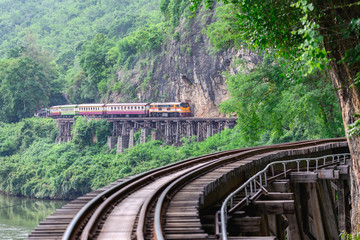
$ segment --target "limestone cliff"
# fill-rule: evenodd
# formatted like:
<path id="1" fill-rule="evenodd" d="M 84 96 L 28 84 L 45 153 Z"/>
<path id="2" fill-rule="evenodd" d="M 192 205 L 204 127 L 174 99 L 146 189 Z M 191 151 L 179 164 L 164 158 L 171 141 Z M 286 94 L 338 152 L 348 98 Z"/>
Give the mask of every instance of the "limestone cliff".
<path id="1" fill-rule="evenodd" d="M 182 101 L 190 103 L 193 111 L 193 115 L 197 117 L 216 117 L 223 116 L 218 109 L 218 105 L 227 98 L 228 93 L 223 72 L 228 71 L 236 73 L 237 69 L 233 67 L 233 61 L 237 58 L 242 58 L 251 65 L 257 64 L 258 57 L 255 53 L 245 50 L 238 51 L 230 50 L 211 54 L 212 49 L 207 37 L 202 32 L 203 27 L 213 21 L 214 15 L 210 12 L 206 14 L 200 14 L 194 19 L 183 19 L 180 24 L 177 30 L 177 34 L 173 39 L 166 42 L 162 48 L 162 51 L 155 57 L 138 60 L 133 69 L 129 71 L 118 71 L 118 81 L 124 83 L 120 85 L 129 90 L 113 93 L 110 97 L 110 101 Z"/>

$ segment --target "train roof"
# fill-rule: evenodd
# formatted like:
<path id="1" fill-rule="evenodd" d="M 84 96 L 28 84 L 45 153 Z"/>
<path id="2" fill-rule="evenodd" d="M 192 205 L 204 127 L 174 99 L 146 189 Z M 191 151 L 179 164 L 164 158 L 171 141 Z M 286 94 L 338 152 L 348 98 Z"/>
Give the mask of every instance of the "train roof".
<path id="1" fill-rule="evenodd" d="M 158 103 L 152 103 L 150 104 L 159 105 L 171 105 L 180 104 L 183 102 L 161 102 L 163 103 L 160 102 Z"/>
<path id="2" fill-rule="evenodd" d="M 73 105 L 75 104 L 71 105 L 62 105 L 58 107 L 65 108 L 75 108 L 79 105 Z"/>
<path id="3" fill-rule="evenodd" d="M 102 103 L 103 104 L 95 103 L 93 104 L 80 104 L 76 106 L 81 107 L 102 107 L 106 105 Z"/>
<path id="4" fill-rule="evenodd" d="M 110 104 L 106 104 L 106 106 L 130 106 L 128 105 L 133 106 L 143 106 L 151 104 L 149 103 L 108 103 Z"/>

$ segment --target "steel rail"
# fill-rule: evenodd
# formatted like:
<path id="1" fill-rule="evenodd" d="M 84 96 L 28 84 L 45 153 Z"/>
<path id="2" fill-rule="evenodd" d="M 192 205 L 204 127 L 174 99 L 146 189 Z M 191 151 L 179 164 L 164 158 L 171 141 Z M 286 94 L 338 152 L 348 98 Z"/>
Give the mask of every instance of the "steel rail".
<path id="1" fill-rule="evenodd" d="M 108 198 L 116 192 L 120 190 L 126 186 L 140 179 L 162 170 L 166 170 L 170 171 L 172 167 L 173 168 L 181 168 L 187 165 L 191 165 L 200 162 L 205 161 L 213 157 L 217 157 L 231 153 L 242 151 L 244 149 L 239 149 L 235 150 L 230 150 L 223 152 L 218 152 L 206 155 L 188 159 L 174 163 L 155 169 L 150 170 L 146 172 L 136 175 L 129 179 L 114 186 L 100 194 L 94 198 L 83 207 L 79 211 L 72 220 L 68 226 L 61 240 L 67 240 L 74 239 L 77 231 L 80 227 L 86 220 L 91 212 L 95 210 L 99 206 Z"/>
<path id="2" fill-rule="evenodd" d="M 258 147 L 258 148 L 255 147 L 241 153 L 236 154 L 229 156 L 224 156 L 225 159 L 216 161 L 210 165 L 204 166 L 185 175 L 173 182 L 163 191 L 158 200 L 156 206 L 155 210 L 154 223 L 154 236 L 156 240 L 164 240 L 164 235 L 162 231 L 161 224 L 161 215 L 166 198 L 171 194 L 169 193 L 178 186 L 180 186 L 189 179 L 194 177 L 207 171 L 218 166 L 226 164 L 234 160 L 243 160 L 252 156 L 261 154 L 265 153 L 269 153 L 272 151 L 284 150 L 289 148 L 294 149 L 327 143 L 345 141 L 345 138 L 337 138 L 335 139 L 328 139 L 318 140 L 302 141 L 291 143 L 279 144 L 275 145 Z M 241 157 L 243 159 L 238 159 Z"/>
<path id="3" fill-rule="evenodd" d="M 186 162 L 183 161 L 178 163 L 184 163 L 182 164 L 177 164 L 174 166 L 169 165 L 161 168 L 156 169 L 148 175 L 144 176 L 136 181 L 134 182 L 124 182 L 124 188 L 119 189 L 119 191 L 114 193 L 105 200 L 95 211 L 86 225 L 83 231 L 81 236 L 81 240 L 85 240 L 91 238 L 91 232 L 94 232 L 97 224 L 107 209 L 107 207 L 116 201 L 116 199 L 126 192 L 126 190 L 130 191 L 130 190 L 143 185 L 152 180 L 156 178 L 172 171 L 174 172 L 187 166 L 197 164 L 214 160 L 218 162 L 218 158 L 226 157 L 230 154 L 237 156 L 245 151 L 249 151 L 249 149 L 266 149 L 270 146 L 263 146 L 261 147 L 246 148 L 244 149 L 232 150 L 201 156 Z"/>
<path id="4" fill-rule="evenodd" d="M 142 206 L 140 211 L 138 223 L 136 230 L 136 236 L 138 240 L 143 240 L 144 238 L 144 229 L 146 218 L 146 213 L 149 209 L 150 203 L 155 200 L 155 195 L 158 195 L 172 183 L 170 182 L 156 189 L 156 192 L 151 196 L 149 196 Z M 200 171 L 201 173 L 203 168 L 200 168 L 196 170 L 191 174 L 199 174 Z M 253 149 L 261 149 L 270 147 L 268 146 L 262 146 L 260 147 L 256 147 L 250 148 Z M 248 147 L 248 149 L 244 149 L 238 152 L 243 152 L 250 149 Z M 301 141 L 304 142 L 310 143 L 310 141 Z M 174 187 L 174 184 L 171 186 Z M 213 162 L 209 163 L 212 164 L 212 163 Z"/>
<path id="5" fill-rule="evenodd" d="M 330 164 L 325 160 L 330 159 L 332 164 L 339 163 L 345 164 L 346 160 L 346 157 L 350 156 L 350 153 L 343 153 L 339 154 L 327 155 L 323 156 L 314 158 L 304 158 L 288 160 L 279 161 L 275 161 L 270 163 L 262 170 L 250 178 L 236 190 L 229 195 L 224 201 L 221 207 L 220 213 L 221 215 L 220 221 L 221 223 L 221 234 L 222 240 L 227 240 L 227 214 L 228 210 L 227 209 L 230 204 L 230 209 L 233 208 L 232 204 L 232 200 L 234 196 L 242 190 L 246 191 L 245 192 L 245 196 L 240 202 L 246 202 L 247 205 L 249 205 L 249 198 L 255 195 L 256 189 L 256 184 L 259 183 L 261 187 L 266 187 L 268 182 L 266 171 L 271 168 L 274 176 L 273 166 L 278 165 L 283 165 L 283 172 L 278 174 L 278 176 L 283 175 L 285 178 L 288 171 L 294 169 L 287 169 L 285 164 L 293 163 L 297 164 L 296 172 L 300 172 L 300 162 L 306 162 L 306 171 L 309 172 L 310 170 L 310 161 L 315 161 L 315 170 L 317 170 L 323 166 Z M 264 186 L 262 183 L 262 173 L 264 177 Z M 340 157 L 342 157 L 344 162 L 342 163 Z M 250 190 L 250 194 L 247 190 L 249 186 Z M 259 181 L 256 181 L 258 177 Z M 337 160 L 334 159 L 337 158 Z"/>
<path id="6" fill-rule="evenodd" d="M 97 211 L 96 209 L 107 199 L 112 195 L 123 188 L 127 185 L 134 183 L 144 177 L 150 179 L 154 177 L 154 176 L 158 176 L 164 173 L 169 173 L 178 169 L 183 168 L 187 166 L 223 157 L 228 155 L 256 149 L 260 149 L 269 148 L 269 146 L 265 146 L 261 147 L 245 148 L 241 149 L 224 151 L 188 159 L 175 163 L 145 172 L 137 175 L 125 181 L 118 184 L 103 192 L 94 198 L 83 207 L 79 211 L 72 220 L 66 229 L 64 234 L 62 240 L 74 239 L 76 235 L 80 235 L 77 232 L 81 227 L 88 219 L 92 212 Z M 308 141 L 304 141 L 298 142 L 296 144 L 305 143 L 309 145 L 316 144 L 317 140 L 312 140 Z M 284 144 L 280 144 L 276 145 L 271 146 L 273 147 L 280 146 L 284 146 Z M 161 173 L 154 174 L 159 171 Z M 95 218 L 99 218 L 100 214 Z M 151 175 L 153 177 L 148 177 Z"/>

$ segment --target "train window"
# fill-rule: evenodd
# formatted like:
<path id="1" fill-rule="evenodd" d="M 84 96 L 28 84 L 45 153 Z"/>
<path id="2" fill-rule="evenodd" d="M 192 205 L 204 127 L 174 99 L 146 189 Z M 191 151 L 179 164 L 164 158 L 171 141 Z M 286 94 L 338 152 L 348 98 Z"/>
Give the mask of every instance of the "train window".
<path id="1" fill-rule="evenodd" d="M 179 108 L 179 105 L 176 105 L 177 108 Z"/>
<path id="2" fill-rule="evenodd" d="M 189 107 L 189 104 L 187 103 L 181 103 L 180 106 L 185 108 Z"/>

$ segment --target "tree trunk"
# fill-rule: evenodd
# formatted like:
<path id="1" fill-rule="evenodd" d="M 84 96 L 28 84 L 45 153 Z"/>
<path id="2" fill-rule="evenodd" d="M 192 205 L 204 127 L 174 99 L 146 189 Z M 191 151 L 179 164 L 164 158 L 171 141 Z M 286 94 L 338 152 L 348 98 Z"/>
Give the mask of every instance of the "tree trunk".
<path id="1" fill-rule="evenodd" d="M 319 22 L 321 33 L 324 37 L 324 47 L 329 53 L 328 58 L 333 60 L 330 63 L 330 74 L 341 108 L 344 125 L 349 147 L 352 157 L 351 187 L 352 209 L 352 232 L 358 232 L 360 229 L 360 191 L 360 137 L 358 136 L 349 138 L 348 133 L 348 125 L 352 123 L 356 120 L 353 114 L 359 113 L 360 107 L 360 98 L 359 89 L 353 85 L 353 80 L 359 70 L 357 64 L 349 65 L 345 62 L 339 63 L 343 58 L 347 51 L 354 48 L 359 43 L 356 37 L 345 37 L 343 34 L 351 20 L 359 18 L 360 14 L 360 7 L 352 4 L 357 1 L 349 0 L 341 1 L 315 0 L 314 3 L 317 8 L 321 10 L 321 13 L 325 13 Z"/>
<path id="2" fill-rule="evenodd" d="M 341 108 L 343 120 L 349 147 L 352 158 L 351 186 L 352 212 L 352 231 L 358 232 L 360 229 L 360 214 L 359 216 L 360 208 L 360 191 L 359 193 L 360 185 L 360 165 L 359 167 L 360 159 L 360 137 L 358 136 L 349 138 L 347 131 L 348 131 L 348 125 L 355 121 L 354 116 L 355 113 L 359 113 L 359 96 L 355 88 L 355 87 L 349 89 L 349 85 L 344 85 L 344 83 L 348 82 L 350 78 L 345 78 L 345 74 L 338 74 L 340 69 L 339 69 L 337 64 L 335 62 L 331 64 L 331 75 L 332 81 L 336 89 L 338 90 L 337 93 Z M 345 68 L 341 70 L 346 73 Z"/>

